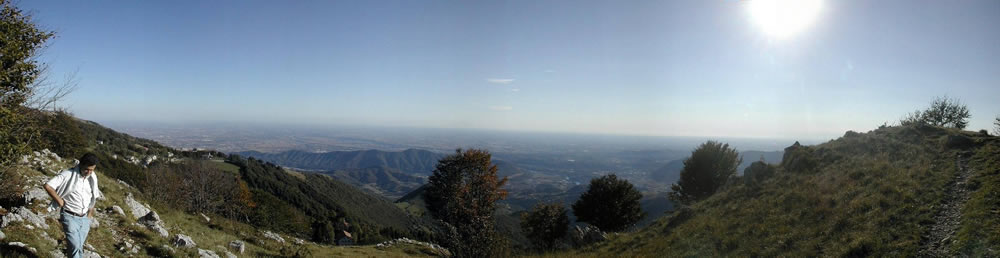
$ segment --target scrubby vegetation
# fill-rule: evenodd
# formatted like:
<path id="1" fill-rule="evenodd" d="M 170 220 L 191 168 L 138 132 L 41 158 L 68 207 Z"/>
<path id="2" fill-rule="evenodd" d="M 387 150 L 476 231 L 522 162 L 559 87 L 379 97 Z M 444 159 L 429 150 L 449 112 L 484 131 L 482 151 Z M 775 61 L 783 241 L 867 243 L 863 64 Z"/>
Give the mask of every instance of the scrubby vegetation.
<path id="1" fill-rule="evenodd" d="M 924 125 L 884 127 L 868 133 L 856 133 L 816 146 L 794 145 L 786 155 L 785 163 L 775 168 L 773 177 L 755 185 L 735 184 L 704 200 L 677 211 L 640 232 L 623 235 L 607 243 L 555 256 L 701 256 L 922 256 L 931 244 L 928 236 L 930 229 L 945 202 L 948 191 L 960 171 L 956 161 L 959 154 L 970 151 L 977 153 L 971 161 L 973 180 L 968 186 L 972 197 L 961 212 L 962 225 L 955 238 L 939 240 L 958 254 L 972 256 L 995 256 L 998 246 L 998 217 L 997 160 L 1000 143 L 997 138 L 953 129 Z"/>
<path id="2" fill-rule="evenodd" d="M 597 178 L 592 179 L 587 191 L 582 194 L 579 200 L 572 205 L 573 213 L 577 217 L 577 221 L 586 222 L 599 228 L 604 231 L 618 232 L 626 230 L 633 226 L 646 215 L 642 210 L 639 201 L 643 196 L 630 182 L 619 178 L 614 173 Z"/>
<path id="3" fill-rule="evenodd" d="M 682 204 L 689 204 L 708 197 L 716 192 L 734 176 L 739 165 L 742 161 L 739 152 L 725 144 L 713 141 L 708 141 L 695 149 L 690 157 L 684 160 L 684 166 L 681 172 L 679 181 L 671 187 L 670 199 Z"/>
<path id="4" fill-rule="evenodd" d="M 553 248 L 557 240 L 561 239 L 566 235 L 569 225 L 569 219 L 567 215 L 567 210 L 562 204 L 556 203 L 540 203 L 535 206 L 529 212 L 522 214 L 521 221 L 521 227 L 526 236 L 533 241 L 538 249 L 543 250 L 549 250 Z"/>
<path id="5" fill-rule="evenodd" d="M 970 115 L 968 108 L 959 99 L 946 97 L 936 97 L 928 108 L 922 111 L 919 110 L 909 114 L 899 121 L 901 125 L 925 124 L 934 126 L 964 129 L 968 124 L 968 119 Z"/>

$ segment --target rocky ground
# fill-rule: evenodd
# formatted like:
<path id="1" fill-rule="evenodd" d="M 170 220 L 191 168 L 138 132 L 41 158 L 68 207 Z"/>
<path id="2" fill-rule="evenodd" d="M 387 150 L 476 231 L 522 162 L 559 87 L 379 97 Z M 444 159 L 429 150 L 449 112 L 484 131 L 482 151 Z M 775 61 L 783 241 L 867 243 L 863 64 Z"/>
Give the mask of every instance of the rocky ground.
<path id="1" fill-rule="evenodd" d="M 970 198 L 970 193 L 967 188 L 972 172 L 969 165 L 969 161 L 972 154 L 967 152 L 957 154 L 956 162 L 956 166 L 958 170 L 953 180 L 949 185 L 944 202 L 939 208 L 939 212 L 935 215 L 934 219 L 935 223 L 931 226 L 930 231 L 925 235 L 923 240 L 921 254 L 928 256 L 941 257 L 953 257 L 950 248 L 961 221 L 961 211 L 965 204 Z"/>

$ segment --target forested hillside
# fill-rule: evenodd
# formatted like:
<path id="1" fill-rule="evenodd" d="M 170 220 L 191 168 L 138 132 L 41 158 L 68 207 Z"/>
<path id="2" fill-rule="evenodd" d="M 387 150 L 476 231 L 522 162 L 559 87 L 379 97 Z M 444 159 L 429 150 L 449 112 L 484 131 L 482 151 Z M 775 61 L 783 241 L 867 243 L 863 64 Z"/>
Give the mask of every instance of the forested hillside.
<path id="1" fill-rule="evenodd" d="M 382 167 L 392 168 L 407 173 L 421 175 L 429 175 L 437 162 L 443 155 L 425 150 L 410 149 L 399 152 L 391 152 L 375 150 L 355 151 L 338 151 L 322 153 L 314 153 L 295 150 L 278 153 L 263 153 L 254 151 L 240 152 L 235 153 L 242 156 L 252 157 L 274 163 L 283 166 L 300 169 L 330 171 L 331 170 Z"/>

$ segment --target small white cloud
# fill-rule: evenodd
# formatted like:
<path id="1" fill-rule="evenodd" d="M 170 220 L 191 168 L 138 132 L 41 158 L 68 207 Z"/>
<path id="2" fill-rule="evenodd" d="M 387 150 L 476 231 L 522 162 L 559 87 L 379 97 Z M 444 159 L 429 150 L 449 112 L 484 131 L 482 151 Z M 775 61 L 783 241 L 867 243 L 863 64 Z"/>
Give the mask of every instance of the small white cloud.
<path id="1" fill-rule="evenodd" d="M 511 79 L 493 78 L 489 78 L 485 80 L 488 81 L 486 82 L 497 84 L 508 84 L 512 83 L 515 79 Z"/>
<path id="2" fill-rule="evenodd" d="M 510 90 L 513 92 L 518 92 L 521 90 L 518 88 L 514 88 Z"/>
<path id="3" fill-rule="evenodd" d="M 491 110 L 498 111 L 508 111 L 514 109 L 510 106 L 491 106 L 489 107 Z"/>

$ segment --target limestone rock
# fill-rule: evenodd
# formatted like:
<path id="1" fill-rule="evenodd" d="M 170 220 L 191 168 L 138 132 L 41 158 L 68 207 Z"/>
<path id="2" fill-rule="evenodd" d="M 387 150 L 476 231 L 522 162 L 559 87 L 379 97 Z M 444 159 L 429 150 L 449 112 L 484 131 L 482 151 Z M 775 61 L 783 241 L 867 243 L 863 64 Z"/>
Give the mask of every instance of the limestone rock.
<path id="1" fill-rule="evenodd" d="M 126 196 L 125 203 L 130 209 L 134 218 L 134 219 L 138 219 L 142 217 L 147 215 L 151 210 L 145 205 L 139 202 L 134 199 L 132 194 L 130 193 Z"/>
<path id="2" fill-rule="evenodd" d="M 33 188 L 24 194 L 24 198 L 25 202 L 30 204 L 39 201 L 45 202 L 49 201 L 49 197 L 46 191 L 40 188 Z"/>
<path id="3" fill-rule="evenodd" d="M 2 240 L 6 238 L 5 234 L 1 231 L 0 232 L 0 240 Z"/>
<path id="4" fill-rule="evenodd" d="M 90 217 L 90 222 L 91 220 L 90 227 L 92 229 L 98 228 L 100 223 L 99 220 L 95 217 Z"/>
<path id="5" fill-rule="evenodd" d="M 243 254 L 245 250 L 245 243 L 242 241 L 238 240 L 234 240 L 229 243 L 229 248 L 241 254 Z"/>
<path id="6" fill-rule="evenodd" d="M 188 248 L 192 248 L 196 247 L 196 243 L 189 236 L 181 234 L 176 234 L 173 240 L 173 242 L 174 246 Z"/>
<path id="7" fill-rule="evenodd" d="M 139 219 L 139 223 L 144 226 L 160 235 L 162 237 L 169 237 L 169 232 L 165 228 L 164 223 L 155 211 L 150 211 L 144 216 Z"/>
<path id="8" fill-rule="evenodd" d="M 49 252 L 50 257 L 55 258 L 66 258 L 66 255 L 60 250 L 53 250 Z"/>
<path id="9" fill-rule="evenodd" d="M 223 255 L 224 254 L 226 258 L 236 258 L 239 257 L 234 254 L 228 251 L 223 251 Z"/>
<path id="10" fill-rule="evenodd" d="M 124 211 L 120 206 L 115 205 L 111 207 L 111 208 L 113 212 L 118 214 L 122 216 L 125 216 L 125 212 Z"/>
<path id="11" fill-rule="evenodd" d="M 280 243 L 285 243 L 285 240 L 279 235 L 270 231 L 264 231 L 263 234 L 264 237 L 274 240 Z"/>
<path id="12" fill-rule="evenodd" d="M 26 250 L 34 254 L 38 253 L 37 252 L 37 250 L 33 247 L 31 247 L 24 243 L 20 242 L 10 242 L 6 244 L 8 245 L 7 246 L 15 248 L 19 248 L 25 250 Z"/>
<path id="13" fill-rule="evenodd" d="M 571 232 L 571 237 L 574 243 L 578 246 L 583 246 L 607 240 L 607 235 L 596 227 L 587 225 L 589 226 L 584 227 L 576 226 Z"/>
<path id="14" fill-rule="evenodd" d="M 44 217 L 36 214 L 30 210 L 24 207 L 15 207 L 11 212 L 2 217 L 0 224 L 0 228 L 6 227 L 11 223 L 19 221 L 23 221 L 32 225 L 45 229 L 49 228 L 48 224 L 46 223 Z"/>
<path id="15" fill-rule="evenodd" d="M 199 249 L 198 248 L 199 257 L 204 258 L 221 258 L 214 252 L 209 250 Z"/>
<path id="16" fill-rule="evenodd" d="M 207 216 L 202 213 L 199 213 L 200 216 L 204 219 L 206 223 L 210 223 L 211 219 Z"/>

